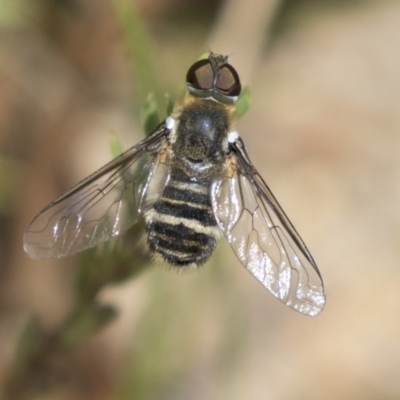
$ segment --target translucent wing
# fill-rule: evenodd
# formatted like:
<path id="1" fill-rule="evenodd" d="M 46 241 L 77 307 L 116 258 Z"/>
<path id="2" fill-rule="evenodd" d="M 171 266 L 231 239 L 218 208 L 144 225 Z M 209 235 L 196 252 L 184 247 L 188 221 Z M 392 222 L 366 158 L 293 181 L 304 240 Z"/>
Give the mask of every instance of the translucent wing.
<path id="1" fill-rule="evenodd" d="M 24 236 L 24 249 L 32 258 L 58 258 L 73 254 L 96 245 L 124 232 L 136 222 L 139 216 L 150 203 L 156 201 L 155 195 L 150 199 L 146 197 L 150 181 L 162 186 L 168 177 L 168 167 L 165 163 L 160 161 L 160 154 L 170 131 L 162 123 L 153 134 L 128 150 L 82 181 L 70 190 L 48 205 L 37 215 L 28 228 Z"/>
<path id="2" fill-rule="evenodd" d="M 322 280 L 314 260 L 302 240 L 278 203 L 269 188 L 253 166 L 246 152 L 242 141 L 238 139 L 232 146 L 232 159 L 235 164 L 229 177 L 213 182 L 211 197 L 214 213 L 220 228 L 223 232 L 238 258 L 250 273 L 257 279 L 275 296 L 287 305 L 300 312 L 312 316 L 318 315 L 324 307 L 325 299 Z"/>

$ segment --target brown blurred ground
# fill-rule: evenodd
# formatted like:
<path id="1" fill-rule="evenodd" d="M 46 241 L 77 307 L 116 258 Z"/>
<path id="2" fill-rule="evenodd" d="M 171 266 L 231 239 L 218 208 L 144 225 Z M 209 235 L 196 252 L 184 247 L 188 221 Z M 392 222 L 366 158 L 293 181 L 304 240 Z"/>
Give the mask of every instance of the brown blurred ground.
<path id="1" fill-rule="evenodd" d="M 245 9 L 235 0 L 218 10 L 214 2 L 137 2 L 153 40 L 157 68 L 164 86 L 176 95 L 182 87 L 186 69 L 208 45 L 215 51 L 232 54 L 231 61 L 252 88 L 252 107 L 238 127 L 253 159 L 315 257 L 326 284 L 327 305 L 323 314 L 314 320 L 297 314 L 274 300 L 237 262 L 224 243 L 213 261 L 200 272 L 181 276 L 156 268 L 123 285 L 105 290 L 104 299 L 119 306 L 120 318 L 52 368 L 63 378 L 53 385 L 42 377 L 46 399 L 297 399 L 400 399 L 400 263 L 400 181 L 400 2 L 334 1 L 247 2 Z M 0 380 L 4 380 L 13 359 L 18 335 L 32 313 L 37 313 L 46 329 L 56 329 L 73 303 L 74 258 L 56 261 L 29 261 L 22 249 L 22 234 L 35 213 L 63 190 L 109 160 L 109 135 L 116 132 L 126 148 L 142 137 L 126 45 L 109 1 L 52 1 L 31 2 L 21 0 L 0 11 L 0 157 L 1 163 L 0 200 Z"/>

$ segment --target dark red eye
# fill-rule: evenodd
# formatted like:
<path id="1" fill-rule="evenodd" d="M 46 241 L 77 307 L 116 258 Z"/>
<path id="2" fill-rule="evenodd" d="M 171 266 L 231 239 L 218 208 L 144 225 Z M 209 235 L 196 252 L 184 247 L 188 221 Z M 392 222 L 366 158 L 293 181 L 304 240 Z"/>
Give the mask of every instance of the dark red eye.
<path id="1" fill-rule="evenodd" d="M 235 69 L 229 64 L 227 62 L 228 57 L 211 53 L 208 59 L 205 59 L 198 61 L 192 65 L 188 71 L 186 79 L 189 91 L 197 97 L 212 97 L 218 101 L 229 103 L 235 102 L 241 91 L 241 85 L 239 77 Z"/>
<path id="2" fill-rule="evenodd" d="M 186 80 L 193 88 L 203 90 L 208 90 L 213 87 L 214 73 L 209 60 L 205 59 L 196 62 L 192 65 L 188 71 L 187 75 Z"/>
<path id="3" fill-rule="evenodd" d="M 241 85 L 239 77 L 235 69 L 229 64 L 226 64 L 220 68 L 217 73 L 217 78 L 215 84 L 216 88 L 230 96 L 238 96 L 241 91 Z"/>

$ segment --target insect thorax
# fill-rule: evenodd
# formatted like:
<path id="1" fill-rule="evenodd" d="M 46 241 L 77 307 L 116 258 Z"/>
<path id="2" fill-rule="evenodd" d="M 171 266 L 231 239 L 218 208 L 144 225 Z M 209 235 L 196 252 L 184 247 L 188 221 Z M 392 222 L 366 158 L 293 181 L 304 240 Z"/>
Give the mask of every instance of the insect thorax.
<path id="1" fill-rule="evenodd" d="M 225 158 L 228 148 L 227 136 L 230 125 L 230 111 L 227 107 L 212 100 L 203 100 L 190 101 L 182 107 L 177 117 L 177 124 L 171 149 L 174 160 L 173 164 L 183 169 L 189 175 L 193 178 L 218 174 Z"/>

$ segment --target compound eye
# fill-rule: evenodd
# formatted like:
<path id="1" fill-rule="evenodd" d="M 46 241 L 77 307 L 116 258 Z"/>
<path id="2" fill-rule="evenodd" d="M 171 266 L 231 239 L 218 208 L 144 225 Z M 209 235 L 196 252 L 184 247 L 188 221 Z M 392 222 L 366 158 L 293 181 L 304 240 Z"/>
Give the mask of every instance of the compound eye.
<path id="1" fill-rule="evenodd" d="M 187 83 L 191 85 L 193 88 L 203 90 L 210 90 L 213 86 L 213 81 L 214 73 L 211 66 L 209 59 L 205 59 L 196 62 L 192 65 L 188 71 L 186 79 Z"/>
<path id="2" fill-rule="evenodd" d="M 226 63 L 217 73 L 217 79 L 215 85 L 217 89 L 218 89 L 227 95 L 232 96 L 238 96 L 241 91 L 241 85 L 239 77 L 235 69 L 230 65 Z"/>

